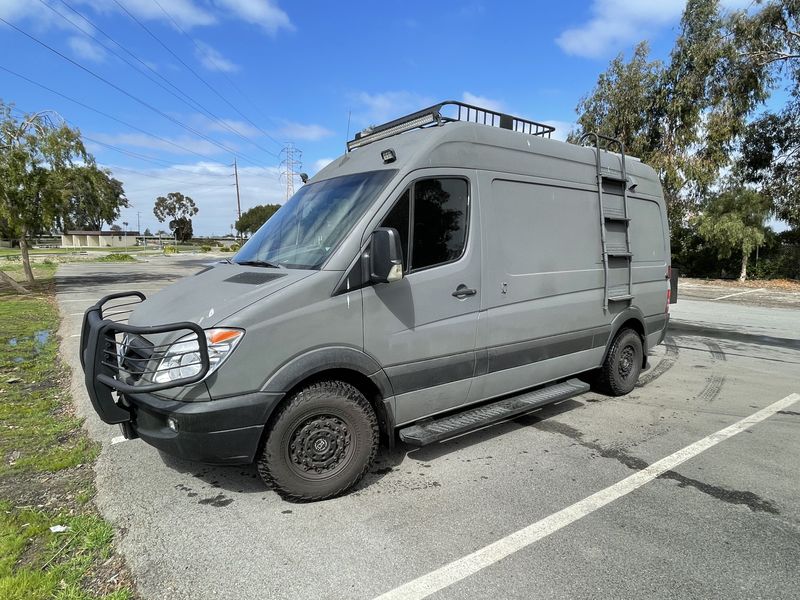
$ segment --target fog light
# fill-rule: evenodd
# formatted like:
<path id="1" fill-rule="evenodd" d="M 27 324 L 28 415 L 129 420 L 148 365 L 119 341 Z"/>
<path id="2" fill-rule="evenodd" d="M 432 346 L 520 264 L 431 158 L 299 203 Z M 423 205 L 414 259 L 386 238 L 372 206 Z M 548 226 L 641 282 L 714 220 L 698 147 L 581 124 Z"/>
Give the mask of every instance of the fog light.
<path id="1" fill-rule="evenodd" d="M 168 428 L 172 430 L 173 431 L 177 431 L 178 429 L 178 423 L 176 419 L 172 417 L 168 417 L 166 421 Z"/>

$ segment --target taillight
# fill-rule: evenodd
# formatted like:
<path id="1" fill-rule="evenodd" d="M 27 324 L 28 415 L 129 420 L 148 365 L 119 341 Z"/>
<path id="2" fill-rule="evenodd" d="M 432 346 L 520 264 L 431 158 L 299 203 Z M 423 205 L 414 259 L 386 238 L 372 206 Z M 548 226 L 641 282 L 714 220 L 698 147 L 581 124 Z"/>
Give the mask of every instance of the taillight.
<path id="1" fill-rule="evenodd" d="M 667 285 L 666 298 L 665 313 L 669 313 L 669 307 L 671 299 L 671 274 L 672 270 L 671 266 L 668 266 L 666 276 Z"/>

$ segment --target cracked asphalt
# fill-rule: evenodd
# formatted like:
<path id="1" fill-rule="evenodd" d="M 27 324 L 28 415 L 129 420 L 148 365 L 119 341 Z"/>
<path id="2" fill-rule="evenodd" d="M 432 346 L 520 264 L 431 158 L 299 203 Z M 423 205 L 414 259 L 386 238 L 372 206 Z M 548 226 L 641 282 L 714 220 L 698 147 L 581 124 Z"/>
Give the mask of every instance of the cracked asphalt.
<path id="1" fill-rule="evenodd" d="M 800 389 L 800 309 L 747 305 L 744 296 L 718 302 L 693 294 L 672 307 L 672 324 L 665 344 L 652 351 L 651 366 L 632 393 L 619 399 L 588 393 L 529 415 L 419 450 L 401 444 L 393 451 L 382 450 L 371 472 L 352 494 L 315 504 L 290 504 L 263 486 L 253 467 L 214 467 L 171 459 L 138 440 L 111 444 L 120 431 L 97 420 L 83 389 L 77 352 L 82 311 L 104 294 L 137 288 L 149 293 L 199 269 L 207 257 L 153 257 L 148 263 L 116 265 L 94 263 L 61 265 L 57 277 L 58 301 L 64 317 L 61 330 L 63 355 L 75 371 L 71 391 L 93 437 L 104 443 L 97 466 L 98 508 L 119 529 L 118 546 L 127 558 L 144 599 L 265 598 L 373 598 L 569 506 Z M 798 598 L 797 567 L 800 562 L 800 442 L 800 407 L 800 402 L 702 453 L 614 502 L 435 594 L 432 598 Z"/>

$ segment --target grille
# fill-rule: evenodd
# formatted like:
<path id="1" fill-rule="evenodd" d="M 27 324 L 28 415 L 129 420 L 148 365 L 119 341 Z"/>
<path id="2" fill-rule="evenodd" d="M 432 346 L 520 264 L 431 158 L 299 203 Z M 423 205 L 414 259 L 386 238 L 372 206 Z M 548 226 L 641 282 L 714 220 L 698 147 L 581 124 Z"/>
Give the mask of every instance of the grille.
<path id="1" fill-rule="evenodd" d="M 139 335 L 125 334 L 119 347 L 122 354 L 120 364 L 121 369 L 128 372 L 133 381 L 138 381 L 142 376 L 154 352 L 154 345 Z"/>

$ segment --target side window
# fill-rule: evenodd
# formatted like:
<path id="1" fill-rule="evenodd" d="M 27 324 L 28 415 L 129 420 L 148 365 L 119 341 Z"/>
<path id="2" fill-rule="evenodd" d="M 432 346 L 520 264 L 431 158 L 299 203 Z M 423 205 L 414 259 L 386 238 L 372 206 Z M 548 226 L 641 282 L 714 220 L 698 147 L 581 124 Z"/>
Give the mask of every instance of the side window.
<path id="1" fill-rule="evenodd" d="M 394 227 L 400 233 L 405 271 L 418 270 L 459 259 L 464 249 L 466 240 L 468 201 L 468 182 L 462 179 L 450 178 L 434 178 L 417 181 L 412 187 L 404 192 L 390 212 L 381 223 L 380 227 Z"/>
<path id="2" fill-rule="evenodd" d="M 416 270 L 455 260 L 461 255 L 465 245 L 468 192 L 467 182 L 462 179 L 427 179 L 416 182 L 414 186 L 414 200 L 411 268 Z"/>

